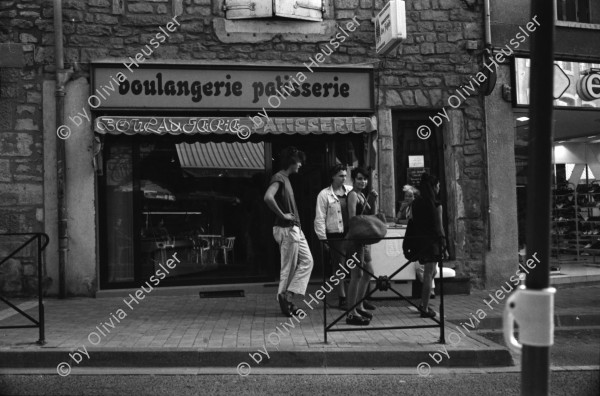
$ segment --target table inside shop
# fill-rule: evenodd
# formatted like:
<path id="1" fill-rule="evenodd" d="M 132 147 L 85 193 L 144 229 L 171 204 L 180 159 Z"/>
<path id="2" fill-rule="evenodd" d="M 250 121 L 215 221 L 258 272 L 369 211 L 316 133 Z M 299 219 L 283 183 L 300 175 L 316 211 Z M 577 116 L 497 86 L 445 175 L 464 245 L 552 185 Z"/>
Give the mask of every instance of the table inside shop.
<path id="1" fill-rule="evenodd" d="M 204 259 L 204 255 L 200 257 L 201 261 L 201 265 L 208 264 L 217 265 L 216 260 L 219 249 L 222 244 L 223 235 L 211 234 L 199 234 L 194 237 L 197 241 L 199 240 L 203 240 L 207 241 L 207 246 L 200 245 L 202 249 L 207 249 L 207 259 L 205 263 Z"/>

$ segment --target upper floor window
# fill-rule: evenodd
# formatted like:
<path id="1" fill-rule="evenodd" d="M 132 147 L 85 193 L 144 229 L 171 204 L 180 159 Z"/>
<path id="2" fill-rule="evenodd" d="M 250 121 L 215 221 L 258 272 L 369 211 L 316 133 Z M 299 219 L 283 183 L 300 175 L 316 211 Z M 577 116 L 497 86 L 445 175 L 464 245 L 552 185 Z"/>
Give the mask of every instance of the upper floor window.
<path id="1" fill-rule="evenodd" d="M 246 19 L 263 18 L 280 17 L 313 21 L 322 21 L 325 10 L 324 0 L 224 0 L 223 9 L 225 12 L 226 19 Z"/>
<path id="2" fill-rule="evenodd" d="M 600 1 L 596 0 L 557 0 L 557 20 L 562 21 L 575 22 L 593 24 L 600 24 Z"/>

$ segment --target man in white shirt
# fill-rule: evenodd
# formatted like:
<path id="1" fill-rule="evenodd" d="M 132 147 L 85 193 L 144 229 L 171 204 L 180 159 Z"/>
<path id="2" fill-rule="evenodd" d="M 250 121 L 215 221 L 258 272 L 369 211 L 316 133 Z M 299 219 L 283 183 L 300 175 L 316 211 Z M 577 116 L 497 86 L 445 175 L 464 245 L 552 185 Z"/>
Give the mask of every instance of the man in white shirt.
<path id="1" fill-rule="evenodd" d="M 318 194 L 316 206 L 316 214 L 314 222 L 314 228 L 319 240 L 332 239 L 341 239 L 338 241 L 333 241 L 329 242 L 331 261 L 332 268 L 344 263 L 345 259 L 342 249 L 342 240 L 348 230 L 348 219 L 347 196 L 352 187 L 344 184 L 347 176 L 346 166 L 339 164 L 331 168 L 330 173 L 332 184 L 328 187 L 324 189 Z M 340 309 L 346 309 L 346 294 L 343 280 L 338 285 L 339 301 L 338 305 Z"/>

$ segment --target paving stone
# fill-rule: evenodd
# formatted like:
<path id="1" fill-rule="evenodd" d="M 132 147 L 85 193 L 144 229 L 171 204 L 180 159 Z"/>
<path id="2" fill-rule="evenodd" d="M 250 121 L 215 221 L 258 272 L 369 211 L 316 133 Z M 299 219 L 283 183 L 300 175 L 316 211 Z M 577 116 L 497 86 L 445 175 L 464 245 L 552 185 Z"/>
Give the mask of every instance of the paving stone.
<path id="1" fill-rule="evenodd" d="M 267 337 L 278 327 L 285 333 L 280 336 L 279 349 L 303 351 L 326 347 L 335 350 L 345 350 L 353 348 L 372 348 L 384 350 L 399 348 L 425 350 L 435 344 L 439 335 L 438 328 L 343 332 L 328 333 L 329 344 L 323 344 L 322 310 L 307 310 L 308 315 L 298 323 L 294 320 L 295 327 L 284 330 L 281 325 L 285 321 L 271 295 L 251 294 L 243 299 L 235 298 L 198 300 L 197 296 L 150 296 L 132 311 L 123 302 L 122 298 L 74 298 L 63 300 L 45 299 L 47 347 L 74 348 L 83 345 L 90 346 L 88 336 L 110 318 L 110 314 L 123 307 L 127 314 L 94 348 L 161 348 L 236 349 L 250 350 L 266 346 L 269 351 L 276 349 Z M 470 318 L 479 309 L 483 310 L 488 318 L 501 318 L 505 299 L 490 308 L 485 302 L 496 289 L 488 290 L 476 290 L 470 295 L 458 295 L 444 296 L 446 332 L 456 331 L 456 325 Z M 600 285 L 558 290 L 555 301 L 555 312 L 560 315 L 600 315 Z M 428 324 L 432 322 L 421 318 L 403 302 L 385 305 L 378 301 L 379 307 L 374 313 L 373 326 Z M 37 339 L 37 329 L 1 329 L 0 334 L 0 350 L 39 348 L 31 343 Z M 486 348 L 493 344 L 479 337 L 473 337 L 466 333 L 455 348 L 474 350 Z M 17 314 L 0 321 L 1 325 L 19 324 L 20 320 Z M 329 321 L 342 313 L 332 309 L 328 314 Z M 430 303 L 438 311 L 440 301 L 439 296 Z M 342 319 L 334 328 L 349 328 Z M 27 313 L 36 315 L 36 308 L 30 308 Z"/>

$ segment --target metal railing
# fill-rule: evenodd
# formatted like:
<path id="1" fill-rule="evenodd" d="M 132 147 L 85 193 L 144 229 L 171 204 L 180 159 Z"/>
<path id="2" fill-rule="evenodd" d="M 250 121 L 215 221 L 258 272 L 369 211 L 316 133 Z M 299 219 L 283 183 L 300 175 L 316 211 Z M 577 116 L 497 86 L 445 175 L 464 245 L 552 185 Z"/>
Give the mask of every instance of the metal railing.
<path id="1" fill-rule="evenodd" d="M 424 328 L 440 328 L 440 334 L 439 343 L 445 344 L 444 310 L 443 273 L 443 251 L 437 265 L 440 269 L 440 276 L 439 280 L 440 292 L 440 318 L 430 318 L 437 324 L 427 325 L 397 326 L 378 327 L 366 326 L 362 326 L 338 328 L 333 328 L 333 326 L 378 290 L 385 291 L 389 290 L 396 294 L 400 300 L 404 300 L 421 312 L 420 308 L 399 292 L 393 288 L 393 278 L 408 266 L 416 260 L 410 260 L 401 266 L 390 275 L 377 276 L 364 267 L 364 263 L 361 261 L 356 264 L 362 271 L 368 273 L 371 278 L 375 280 L 375 287 L 369 291 L 361 298 L 351 307 L 351 306 L 331 323 L 327 324 L 327 293 L 325 293 L 323 308 L 324 322 L 324 343 L 328 342 L 327 332 L 365 331 L 380 330 L 415 329 Z M 326 243 L 330 250 L 334 250 L 347 260 L 348 252 L 343 252 L 331 246 L 330 242 L 341 241 L 368 241 L 368 239 L 327 239 L 321 241 L 323 248 Z M 323 280 L 328 279 L 327 268 L 332 266 L 327 265 L 323 259 Z M 380 240 L 406 239 L 406 237 L 385 237 Z M 422 237 L 415 236 L 410 238 L 417 239 Z M 325 249 L 320 249 L 323 255 Z"/>
<path id="2" fill-rule="evenodd" d="M 47 234 L 43 233 L 2 233 L 0 237 L 29 236 L 31 237 L 14 250 L 5 258 L 0 261 L 0 265 L 13 257 L 33 241 L 37 241 L 37 252 L 36 257 L 37 261 L 38 311 L 38 318 L 37 320 L 29 315 L 4 297 L 0 295 L 0 300 L 15 310 L 20 314 L 35 324 L 33 325 L 24 325 L 0 326 L 0 329 L 35 328 L 39 328 L 39 337 L 37 344 L 41 345 L 45 344 L 45 324 L 43 300 L 43 279 L 42 268 L 43 256 L 42 252 L 47 246 L 49 242 L 49 238 Z"/>

